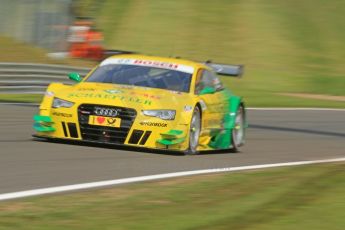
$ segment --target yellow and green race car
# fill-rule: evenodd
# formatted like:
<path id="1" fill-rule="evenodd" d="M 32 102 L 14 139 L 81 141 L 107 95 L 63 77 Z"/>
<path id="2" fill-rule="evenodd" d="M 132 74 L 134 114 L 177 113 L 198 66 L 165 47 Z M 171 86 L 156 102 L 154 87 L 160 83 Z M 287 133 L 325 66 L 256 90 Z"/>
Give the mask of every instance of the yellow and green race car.
<path id="1" fill-rule="evenodd" d="M 78 83 L 74 85 L 65 85 L 61 83 L 50 83 L 39 109 L 39 114 L 34 116 L 35 137 L 50 139 L 64 139 L 74 141 L 82 141 L 149 148 L 181 151 L 187 154 L 195 154 L 201 151 L 210 150 L 230 149 L 236 152 L 245 142 L 246 116 L 245 106 L 243 100 L 224 87 L 222 83 L 216 74 L 227 76 L 240 76 L 243 70 L 242 66 L 217 64 L 209 62 L 201 63 L 180 59 L 149 56 L 133 54 L 114 55 L 104 60 L 83 79 L 76 73 L 70 73 L 68 77 Z"/>

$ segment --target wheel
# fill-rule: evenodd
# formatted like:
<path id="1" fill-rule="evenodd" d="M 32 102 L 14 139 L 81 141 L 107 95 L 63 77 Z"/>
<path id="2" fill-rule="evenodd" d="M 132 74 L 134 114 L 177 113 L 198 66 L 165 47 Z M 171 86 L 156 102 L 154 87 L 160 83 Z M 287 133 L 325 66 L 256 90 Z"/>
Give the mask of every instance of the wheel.
<path id="1" fill-rule="evenodd" d="M 241 105 L 238 109 L 236 113 L 235 121 L 235 125 L 233 129 L 232 128 L 231 139 L 232 151 L 234 152 L 238 152 L 240 147 L 244 144 L 245 134 L 245 116 L 244 107 Z"/>
<path id="2" fill-rule="evenodd" d="M 201 118 L 199 106 L 198 108 L 197 105 L 194 109 L 190 125 L 189 138 L 189 148 L 186 153 L 186 155 L 194 155 L 198 153 L 197 150 L 197 148 L 199 143 L 199 139 L 201 128 Z"/>

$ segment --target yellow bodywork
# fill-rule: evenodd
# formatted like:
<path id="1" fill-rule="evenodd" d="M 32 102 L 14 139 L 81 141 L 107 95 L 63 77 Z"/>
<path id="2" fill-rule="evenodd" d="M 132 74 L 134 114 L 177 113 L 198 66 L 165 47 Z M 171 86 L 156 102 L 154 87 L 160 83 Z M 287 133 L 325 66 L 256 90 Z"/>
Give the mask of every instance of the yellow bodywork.
<path id="1" fill-rule="evenodd" d="M 114 106 L 134 109 L 136 112 L 136 116 L 123 145 L 128 145 L 142 147 L 160 149 L 167 149 L 184 151 L 189 148 L 189 132 L 193 109 L 198 103 L 202 111 L 202 131 L 200 135 L 198 150 L 204 150 L 213 149 L 208 145 L 212 139 L 211 131 L 221 129 L 224 114 L 218 112 L 221 110 L 227 113 L 227 105 L 224 98 L 224 94 L 219 95 L 211 94 L 201 96 L 194 94 L 194 90 L 196 78 L 199 68 L 207 69 L 207 66 L 194 62 L 178 59 L 166 58 L 138 55 L 117 55 L 107 59 L 120 58 L 147 60 L 151 60 L 162 62 L 176 63 L 182 65 L 192 67 L 194 70 L 189 93 L 185 93 L 153 88 L 148 88 L 126 85 L 120 85 L 103 83 L 81 82 L 74 85 L 66 85 L 59 83 L 54 83 L 50 84 L 39 108 L 39 116 L 44 117 L 50 117 L 52 121 L 39 121 L 41 124 L 53 127 L 52 131 L 37 132 L 37 136 L 51 138 L 57 138 L 75 140 L 82 140 L 82 135 L 78 118 L 78 109 L 81 104 L 90 104 L 102 106 Z M 155 117 L 150 117 L 143 114 L 142 110 L 155 110 L 166 109 L 176 110 L 176 115 L 174 120 L 165 120 Z M 54 97 L 75 103 L 71 108 L 52 108 L 52 104 Z M 135 129 L 140 130 L 143 134 L 135 144 L 128 143 Z M 162 138 L 167 139 L 171 138 L 177 140 L 176 144 L 165 145 L 159 142 Z M 145 142 L 143 139 L 146 132 L 151 133 Z M 70 123 L 75 127 L 74 131 L 69 128 Z M 205 102 L 213 102 L 206 107 Z M 103 118 L 98 119 L 103 123 Z M 87 79 L 92 71 L 86 77 Z M 222 101 L 222 103 L 215 103 Z"/>

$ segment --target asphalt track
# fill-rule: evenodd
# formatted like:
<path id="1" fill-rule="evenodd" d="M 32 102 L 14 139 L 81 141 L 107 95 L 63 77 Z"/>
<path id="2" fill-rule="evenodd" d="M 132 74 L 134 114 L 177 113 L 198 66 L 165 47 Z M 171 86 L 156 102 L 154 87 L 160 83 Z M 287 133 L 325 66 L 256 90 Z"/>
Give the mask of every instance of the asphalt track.
<path id="1" fill-rule="evenodd" d="M 247 142 L 240 153 L 231 153 L 223 152 L 203 154 L 196 156 L 185 156 L 171 153 L 151 152 L 135 149 L 107 147 L 107 148 L 35 141 L 31 136 L 33 132 L 32 125 L 32 117 L 37 111 L 37 107 L 5 105 L 0 105 L 0 194 L 25 190 L 90 182 L 183 171 L 262 164 L 324 159 L 345 157 L 345 110 L 341 111 L 285 110 L 278 111 L 270 110 L 265 111 L 259 110 L 248 110 L 250 127 L 247 133 Z"/>

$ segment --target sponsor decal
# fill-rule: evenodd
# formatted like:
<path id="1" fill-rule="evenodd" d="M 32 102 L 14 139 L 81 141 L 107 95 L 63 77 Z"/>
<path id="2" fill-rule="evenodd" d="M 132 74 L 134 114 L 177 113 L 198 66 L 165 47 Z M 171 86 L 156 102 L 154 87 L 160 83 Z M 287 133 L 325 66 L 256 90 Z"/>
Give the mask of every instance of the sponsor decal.
<path id="1" fill-rule="evenodd" d="M 104 99 L 119 100 L 123 102 L 130 102 L 147 105 L 151 105 L 152 101 L 150 100 L 143 100 L 139 98 L 135 97 L 129 97 L 121 95 L 113 94 L 94 93 L 71 93 L 66 97 L 71 98 L 87 98 L 100 99 Z"/>
<path id="2" fill-rule="evenodd" d="M 187 106 L 184 106 L 184 110 L 185 112 L 189 112 L 192 111 L 193 107 L 189 105 L 185 105 Z"/>
<path id="3" fill-rule="evenodd" d="M 120 118 L 110 117 L 98 116 L 90 115 L 88 124 L 95 125 L 110 127 L 120 127 L 121 125 L 121 120 Z"/>
<path id="4" fill-rule="evenodd" d="M 107 121 L 109 125 L 111 125 L 115 124 L 116 120 L 116 118 L 107 118 Z"/>
<path id="5" fill-rule="evenodd" d="M 142 121 L 141 123 L 140 121 L 140 125 L 147 126 L 162 127 L 167 127 L 167 123 L 153 122 Z"/>
<path id="6" fill-rule="evenodd" d="M 153 60 L 133 59 L 132 59 L 111 58 L 104 60 L 100 65 L 100 66 L 112 64 L 122 64 L 129 65 L 146 66 L 159 68 L 170 69 L 174 70 L 188 73 L 192 74 L 194 71 L 194 67 L 180 64 L 176 63 L 165 62 L 161 61 Z"/>
<path id="7" fill-rule="evenodd" d="M 65 117 L 69 118 L 72 117 L 72 114 L 57 112 L 53 112 L 52 115 L 55 116 Z"/>
<path id="8" fill-rule="evenodd" d="M 145 93 L 131 92 L 130 95 L 139 96 L 140 96 L 152 99 L 161 99 L 161 97 L 156 95 L 152 95 L 147 93 Z"/>
<path id="9" fill-rule="evenodd" d="M 123 93 L 123 91 L 122 90 L 114 89 L 108 89 L 110 90 L 105 90 L 103 91 L 110 94 L 114 94 Z"/>
<path id="10" fill-rule="evenodd" d="M 93 88 L 79 88 L 76 90 L 81 91 L 95 91 L 95 89 Z"/>
<path id="11" fill-rule="evenodd" d="M 99 124 L 103 124 L 105 120 L 105 117 L 97 117 L 97 121 Z"/>
<path id="12" fill-rule="evenodd" d="M 162 62 L 158 61 L 146 60 L 134 60 L 134 63 L 132 64 L 137 65 L 150 66 L 162 68 L 173 69 L 177 69 L 179 65 L 174 63 Z"/>

